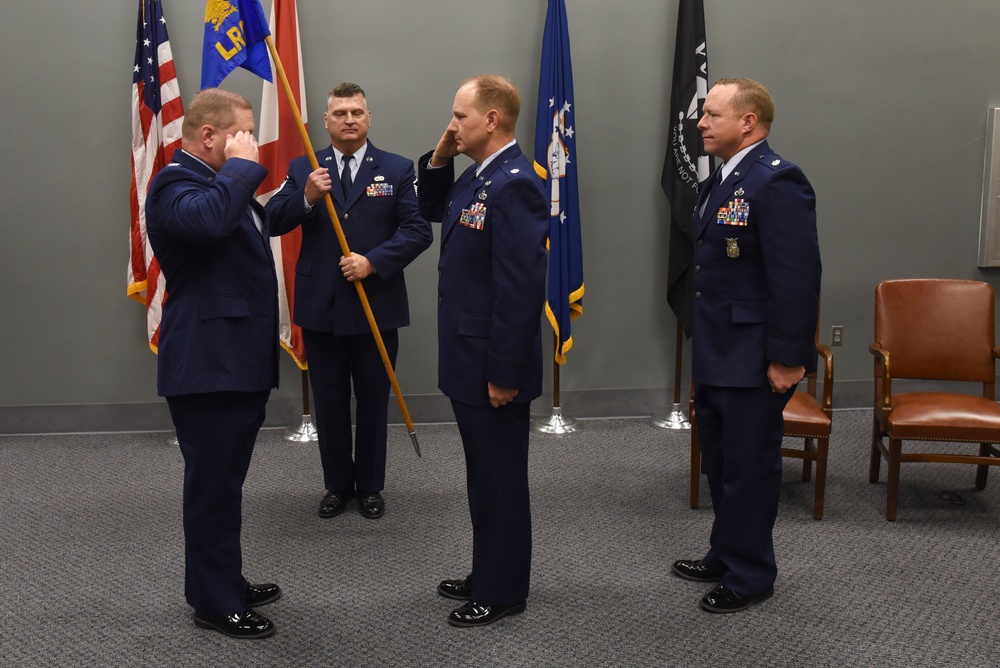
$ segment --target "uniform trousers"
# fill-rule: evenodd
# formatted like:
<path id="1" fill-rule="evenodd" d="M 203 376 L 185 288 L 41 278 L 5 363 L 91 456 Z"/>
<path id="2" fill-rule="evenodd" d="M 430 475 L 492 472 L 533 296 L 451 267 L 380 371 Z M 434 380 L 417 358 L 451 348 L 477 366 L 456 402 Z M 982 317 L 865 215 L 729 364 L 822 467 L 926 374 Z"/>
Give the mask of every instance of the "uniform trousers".
<path id="1" fill-rule="evenodd" d="M 779 503 L 782 469 L 783 410 L 793 392 L 774 393 L 768 385 L 755 388 L 722 387 L 699 384 L 694 395 L 703 466 L 708 479 L 715 517 L 710 538 L 710 548 L 703 559 L 706 566 L 725 573 L 720 584 L 743 595 L 758 596 L 772 590 L 777 572 L 772 535 Z"/>
<path id="2" fill-rule="evenodd" d="M 468 498 L 473 531 L 472 601 L 484 605 L 511 605 L 525 600 L 528 594 L 531 562 L 531 521 L 528 476 L 528 452 L 530 403 L 511 403 L 499 408 L 468 405 L 453 400 L 452 404 L 463 443 L 466 462 Z"/>
<path id="3" fill-rule="evenodd" d="M 228 615 L 245 610 L 244 589 L 247 582 L 243 575 L 240 536 L 242 521 L 242 490 L 258 432 L 264 421 L 269 390 L 254 392 L 217 392 L 166 397 L 185 465 L 183 496 L 183 523 L 185 538 L 185 592 L 187 601 L 197 612 L 209 615 Z"/>
<path id="4" fill-rule="evenodd" d="M 384 489 L 387 448 L 388 403 L 391 385 L 375 339 L 371 333 L 343 336 L 303 329 L 303 339 L 308 359 L 310 380 L 313 393 L 320 454 L 326 491 L 341 493 L 364 492 L 380 492 Z M 398 330 L 393 329 L 380 332 L 391 363 L 395 366 L 398 349 Z M 352 384 L 356 402 L 355 433 L 352 438 L 351 396 Z"/>

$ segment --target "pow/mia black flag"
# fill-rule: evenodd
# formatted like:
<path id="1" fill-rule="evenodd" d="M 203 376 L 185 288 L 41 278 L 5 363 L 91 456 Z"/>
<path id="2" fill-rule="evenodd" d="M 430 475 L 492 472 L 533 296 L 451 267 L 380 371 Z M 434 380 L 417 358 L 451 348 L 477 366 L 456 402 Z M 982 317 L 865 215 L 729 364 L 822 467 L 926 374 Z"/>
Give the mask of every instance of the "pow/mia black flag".
<path id="1" fill-rule="evenodd" d="M 669 139 L 661 180 L 662 187 L 671 204 L 671 221 L 668 263 L 667 301 L 681 323 L 686 336 L 691 337 L 693 305 L 693 252 L 692 219 L 700 182 L 710 176 L 710 159 L 704 152 L 697 124 L 701 116 L 707 89 L 707 55 L 703 0 L 679 0 L 679 4 L 671 94 Z"/>

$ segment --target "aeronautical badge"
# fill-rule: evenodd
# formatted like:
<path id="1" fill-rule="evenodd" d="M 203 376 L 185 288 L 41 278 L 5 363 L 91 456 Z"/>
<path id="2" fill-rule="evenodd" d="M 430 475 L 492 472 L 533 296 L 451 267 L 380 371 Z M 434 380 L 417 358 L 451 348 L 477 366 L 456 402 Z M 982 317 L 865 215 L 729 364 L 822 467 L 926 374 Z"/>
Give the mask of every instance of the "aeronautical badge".
<path id="1" fill-rule="evenodd" d="M 745 194 L 744 189 L 740 188 L 733 194 L 737 197 L 741 197 Z"/>
<path id="2" fill-rule="evenodd" d="M 477 202 L 469 208 L 462 210 L 462 214 L 459 221 L 461 225 L 477 230 L 483 230 L 484 226 L 487 209 L 485 205 L 481 202 Z"/>
<path id="3" fill-rule="evenodd" d="M 771 165 L 773 166 L 777 166 L 779 165 L 781 161 L 780 159 L 775 159 L 777 160 L 772 161 Z"/>
<path id="4" fill-rule="evenodd" d="M 727 245 L 726 250 L 727 257 L 732 258 L 738 258 L 740 254 L 740 250 L 738 244 L 738 238 L 726 238 Z"/>
<path id="5" fill-rule="evenodd" d="M 377 182 L 381 182 L 385 180 L 385 177 L 381 175 L 378 175 L 374 176 L 373 180 Z"/>
<path id="6" fill-rule="evenodd" d="M 488 196 L 486 191 L 481 191 L 478 196 L 480 200 L 484 201 L 486 200 Z"/>

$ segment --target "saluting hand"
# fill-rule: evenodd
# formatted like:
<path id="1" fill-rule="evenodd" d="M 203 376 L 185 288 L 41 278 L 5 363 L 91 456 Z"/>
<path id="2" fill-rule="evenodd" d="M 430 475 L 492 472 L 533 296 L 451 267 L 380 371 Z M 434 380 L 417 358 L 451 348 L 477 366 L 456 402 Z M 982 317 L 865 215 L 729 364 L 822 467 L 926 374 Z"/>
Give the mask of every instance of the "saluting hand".
<path id="1" fill-rule="evenodd" d="M 255 138 L 251 132 L 243 131 L 239 131 L 234 135 L 227 135 L 225 148 L 224 150 L 226 159 L 235 158 L 241 158 L 255 162 L 259 162 L 258 144 Z"/>
<path id="2" fill-rule="evenodd" d="M 433 153 L 430 160 L 431 167 L 439 167 L 445 164 L 459 153 L 455 137 L 455 133 L 450 126 L 444 133 Z"/>

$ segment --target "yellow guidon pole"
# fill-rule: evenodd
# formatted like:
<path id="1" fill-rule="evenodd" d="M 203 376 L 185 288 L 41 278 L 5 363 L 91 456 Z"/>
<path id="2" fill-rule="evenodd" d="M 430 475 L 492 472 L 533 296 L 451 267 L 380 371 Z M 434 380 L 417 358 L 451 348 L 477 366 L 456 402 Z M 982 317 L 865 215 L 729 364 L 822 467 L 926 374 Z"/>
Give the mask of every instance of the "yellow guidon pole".
<path id="1" fill-rule="evenodd" d="M 385 369 L 390 381 L 416 454 L 420 457 L 421 453 L 413 424 L 382 338 L 371 308 L 362 281 L 353 281 L 362 305 L 370 328 L 380 353 Z M 301 138 L 313 170 L 320 168 L 318 162 L 298 107 L 272 38 L 269 34 L 266 42 L 287 100 L 294 115 Z M 326 208 L 339 242 L 343 256 L 349 257 L 351 252 L 329 193 L 323 194 Z"/>

